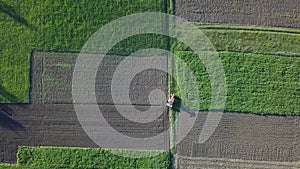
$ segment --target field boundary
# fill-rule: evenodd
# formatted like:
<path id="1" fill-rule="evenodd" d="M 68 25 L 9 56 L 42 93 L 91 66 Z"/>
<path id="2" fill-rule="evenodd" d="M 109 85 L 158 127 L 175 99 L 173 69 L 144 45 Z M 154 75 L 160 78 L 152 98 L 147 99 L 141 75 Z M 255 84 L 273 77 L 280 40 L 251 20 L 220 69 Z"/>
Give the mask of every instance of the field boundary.
<path id="1" fill-rule="evenodd" d="M 300 30 L 299 29 L 289 28 L 278 28 L 270 27 L 252 26 L 248 26 L 229 24 L 200 24 L 196 22 L 191 22 L 194 23 L 198 28 L 203 29 L 214 30 L 212 29 L 219 30 L 231 30 L 242 31 L 261 32 L 278 33 L 287 34 L 300 34 Z"/>
<path id="2" fill-rule="evenodd" d="M 227 50 L 217 50 L 218 53 L 234 53 L 249 54 L 263 55 L 268 56 L 287 57 L 287 58 L 291 57 L 295 57 L 296 58 L 300 57 L 300 52 L 299 54 L 295 53 L 296 54 L 291 54 L 277 53 L 279 54 L 271 53 L 257 53 L 253 52 L 239 51 L 231 50 L 233 51 Z M 193 51 L 183 50 L 178 50 L 175 52 L 191 52 Z"/>

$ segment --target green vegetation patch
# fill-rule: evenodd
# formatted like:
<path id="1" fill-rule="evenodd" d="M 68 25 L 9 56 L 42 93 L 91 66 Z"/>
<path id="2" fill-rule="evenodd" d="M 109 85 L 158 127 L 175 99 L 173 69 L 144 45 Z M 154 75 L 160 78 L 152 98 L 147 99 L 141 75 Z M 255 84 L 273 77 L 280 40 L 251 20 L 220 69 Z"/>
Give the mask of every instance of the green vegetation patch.
<path id="1" fill-rule="evenodd" d="M 29 166 L 43 168 L 82 168 L 86 169 L 99 168 L 118 168 L 122 169 L 127 168 L 156 168 L 158 169 L 169 168 L 171 164 L 170 157 L 170 152 L 160 151 L 161 153 L 156 156 L 144 158 L 132 158 L 119 156 L 112 154 L 109 150 L 105 149 L 97 148 L 85 148 L 47 147 L 23 147 L 19 147 L 17 160 L 19 165 L 25 166 Z M 129 150 L 116 150 L 127 154 L 130 153 L 139 154 L 141 153 L 145 154 L 149 153 L 153 153 L 155 151 Z"/>
<path id="2" fill-rule="evenodd" d="M 116 0 L 87 1 L 75 0 L 47 0 L 43 1 L 27 0 L 20 1 L 2 0 L 0 3 L 0 44 L 0 103 L 25 103 L 29 102 L 29 89 L 30 57 L 31 53 L 34 49 L 40 51 L 66 51 L 79 52 L 84 44 L 92 34 L 104 25 L 120 17 L 135 13 L 150 11 L 153 12 L 167 12 L 168 1 L 164 0 Z M 149 36 L 142 40 L 148 44 L 161 44 L 161 40 L 157 40 L 157 37 Z M 141 37 L 137 36 L 130 39 L 125 42 L 129 49 L 137 44 L 136 40 Z M 115 51 L 119 53 L 124 52 L 122 48 Z M 166 41 L 162 42 L 166 45 Z"/>
<path id="3" fill-rule="evenodd" d="M 299 68 L 300 62 L 300 57 L 288 57 L 269 55 L 229 52 L 218 52 L 225 72 L 227 93 L 225 107 L 226 111 L 245 112 L 249 112 L 257 114 L 277 114 L 300 115 L 300 107 L 299 105 L 300 99 L 299 95 L 300 91 L 300 72 Z M 208 110 L 211 98 L 210 99 L 211 90 L 209 78 L 207 73 L 205 67 L 197 56 L 191 52 L 185 51 L 176 52 L 177 57 L 185 61 L 192 70 L 198 81 L 200 102 L 199 104 L 200 110 Z M 189 86 L 195 84 L 189 84 L 189 81 L 186 82 L 183 70 L 177 68 L 176 71 L 177 77 L 177 81 L 183 83 L 177 85 L 186 86 L 181 90 L 189 90 Z"/>
<path id="4" fill-rule="evenodd" d="M 0 168 L 3 169 L 29 169 L 29 167 L 26 167 L 15 164 L 0 164 Z"/>
<path id="5" fill-rule="evenodd" d="M 240 30 L 257 31 L 275 32 L 280 33 L 285 33 L 300 34 L 300 30 L 298 29 L 292 28 L 274 27 L 270 27 L 252 26 L 239 25 L 225 24 L 207 24 L 203 23 L 199 24 L 200 23 L 194 23 L 201 29 L 210 29 L 233 30 Z"/>
<path id="6" fill-rule="evenodd" d="M 264 54 L 280 55 L 289 56 L 300 56 L 300 31 L 296 29 L 271 28 L 255 27 L 251 27 L 231 25 L 202 25 L 196 24 L 205 34 L 217 51 L 223 51 L 242 52 Z M 186 46 L 181 43 L 173 43 L 173 49 L 178 51 L 189 50 Z"/>

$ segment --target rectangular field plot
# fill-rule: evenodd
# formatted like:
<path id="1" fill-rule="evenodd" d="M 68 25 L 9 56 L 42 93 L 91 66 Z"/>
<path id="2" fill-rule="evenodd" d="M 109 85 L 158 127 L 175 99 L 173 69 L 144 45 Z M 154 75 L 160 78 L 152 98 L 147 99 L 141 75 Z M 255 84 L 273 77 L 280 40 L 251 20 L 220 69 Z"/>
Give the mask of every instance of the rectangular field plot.
<path id="1" fill-rule="evenodd" d="M 170 168 L 171 164 L 170 157 L 170 153 L 161 151 L 145 151 L 123 150 L 119 150 L 119 152 L 130 154 L 145 154 L 158 153 L 158 155 L 152 157 L 136 158 L 124 157 L 113 154 L 108 150 L 99 148 L 95 149 L 87 148 L 47 147 L 20 147 L 18 153 L 18 164 L 26 166 L 37 166 L 40 168 L 51 168 L 84 168 L 88 169 L 97 168 L 107 168 L 108 166 L 112 168 L 153 168 L 166 169 Z M 30 156 L 27 155 L 30 154 Z"/>
<path id="2" fill-rule="evenodd" d="M 197 143 L 208 113 L 206 112 L 199 112 L 198 116 L 193 129 L 190 132 L 186 138 L 177 145 L 177 156 L 190 157 L 217 158 L 235 159 L 259 161 L 299 162 L 300 158 L 300 140 L 299 136 L 300 124 L 300 116 L 265 116 L 249 114 L 225 112 L 213 135 L 205 142 L 201 144 Z"/>
<path id="3" fill-rule="evenodd" d="M 205 34 L 214 46 L 217 51 L 231 51 L 252 53 L 269 54 L 275 55 L 294 56 L 300 56 L 300 29 L 290 29 L 284 28 L 284 29 L 253 27 L 247 26 L 213 25 L 208 25 L 204 24 L 202 25 L 198 25 L 199 27 Z"/>
<path id="4" fill-rule="evenodd" d="M 258 2 L 254 0 L 240 1 L 224 1 L 202 0 L 176 0 L 175 3 L 175 15 L 179 16 L 192 22 L 213 23 L 239 24 L 246 25 L 257 25 L 264 26 L 283 27 L 287 27 L 300 28 L 300 10 L 299 6 L 300 2 L 299 0 L 284 0 L 275 2 L 271 0 L 266 0 Z"/>
<path id="5" fill-rule="evenodd" d="M 299 71 L 300 57 L 289 57 L 269 55 L 253 54 L 226 52 L 219 52 L 219 54 L 225 73 L 227 94 L 226 95 L 225 110 L 229 111 L 262 114 L 281 114 L 298 115 L 300 114 L 299 99 Z M 191 52 L 182 51 L 177 53 L 178 58 L 184 60 L 193 72 L 198 82 L 200 99 L 200 110 L 208 110 L 210 103 L 210 96 L 211 90 L 209 76 L 201 60 Z M 182 75 L 177 77 L 179 82 L 182 82 L 181 86 L 187 86 L 191 85 L 189 81 L 184 80 L 184 74 L 181 69 L 177 69 L 175 74 Z M 183 90 L 189 90 L 184 88 L 183 88 Z"/>
<path id="6" fill-rule="evenodd" d="M 167 90 L 167 56 L 158 56 L 154 58 L 129 56 L 130 57 L 111 55 L 106 57 L 98 55 L 91 55 L 88 57 L 95 59 L 96 63 L 100 58 L 102 60 L 98 67 L 95 81 L 95 85 L 85 79 L 95 74 L 92 69 L 93 61 L 91 65 L 84 65 L 78 66 L 78 71 L 75 72 L 78 79 L 78 85 L 73 88 L 74 90 L 73 96 L 83 96 L 86 91 L 95 89 L 95 93 L 89 93 L 88 96 L 92 97 L 96 97 L 98 104 L 116 104 L 125 105 L 129 104 L 138 105 L 150 105 L 148 95 L 155 89 L 159 89 L 166 94 Z M 73 103 L 72 90 L 72 81 L 76 60 L 79 54 L 77 53 L 57 53 L 35 52 L 33 56 L 32 83 L 32 103 L 51 103 L 55 104 L 68 103 Z M 164 105 L 164 98 L 151 104 L 154 105 Z M 81 99 L 80 103 L 96 103 L 87 99 L 85 100 Z"/>
<path id="7" fill-rule="evenodd" d="M 76 147 L 84 147 L 97 148 L 102 147 L 102 144 L 97 145 L 87 134 L 82 127 L 72 104 L 43 104 L 21 105 L 2 105 L 0 107 L 0 130 L 1 134 L 0 141 L 0 162 L 15 163 L 18 146 L 53 146 Z M 121 116 L 114 106 L 108 105 L 107 106 L 101 105 L 99 108 L 105 119 L 108 124 L 101 123 L 94 119 L 88 118 L 88 127 L 93 129 L 100 128 L 107 128 L 108 125 L 114 129 L 116 133 L 120 133 L 129 137 L 136 138 L 145 138 L 158 135 L 166 131 L 169 127 L 168 113 L 166 109 L 161 112 L 161 116 L 154 120 L 148 123 L 136 123 Z M 169 133 L 165 132 L 164 138 L 152 143 L 156 145 L 144 150 L 169 150 Z M 114 134 L 102 129 L 101 131 L 97 131 L 97 135 L 102 139 L 106 139 Z M 103 148 L 110 148 L 129 149 L 128 146 L 122 145 L 122 141 L 117 145 L 115 144 L 107 145 Z M 125 115 L 132 112 L 129 106 L 124 105 L 124 106 L 119 107 Z M 140 110 L 150 108 L 146 106 L 137 106 L 136 108 Z M 135 142 L 134 146 L 139 145 Z M 157 145 L 163 148 L 159 149 Z M 158 106 L 155 110 L 159 110 Z M 145 142 L 140 142 L 138 143 L 142 144 Z M 138 148 L 130 148 L 133 149 L 140 149 Z"/>

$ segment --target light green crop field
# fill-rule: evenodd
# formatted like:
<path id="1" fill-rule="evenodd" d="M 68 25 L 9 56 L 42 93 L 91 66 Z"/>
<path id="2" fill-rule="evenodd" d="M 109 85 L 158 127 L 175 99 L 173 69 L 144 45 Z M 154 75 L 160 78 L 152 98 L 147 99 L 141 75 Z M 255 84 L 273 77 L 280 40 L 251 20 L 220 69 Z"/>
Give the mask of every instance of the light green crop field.
<path id="1" fill-rule="evenodd" d="M 79 52 L 83 45 L 93 33 L 109 22 L 123 16 L 135 13 L 150 11 L 163 12 L 167 11 L 168 1 L 162 0 L 139 0 L 135 1 L 129 0 L 120 0 L 116 1 L 108 0 L 94 1 L 66 0 L 62 1 L 58 0 L 47 0 L 43 1 L 27 0 L 20 1 L 2 0 L 0 3 L 0 44 L 0 103 L 29 103 L 29 89 L 30 85 L 29 81 L 30 73 L 30 55 L 33 50 L 44 51 L 66 51 Z M 134 37 L 125 41 L 127 49 L 118 49 L 118 44 L 115 53 L 128 53 L 135 49 L 147 46 L 157 47 L 162 43 L 165 47 L 168 43 L 159 36 L 151 36 L 149 35 L 143 38 L 143 43 L 140 44 L 136 41 L 142 38 L 139 36 Z M 119 45 L 122 46 L 122 41 Z"/>
<path id="2" fill-rule="evenodd" d="M 195 23 L 196 26 L 203 31 L 217 51 L 226 51 L 250 53 L 269 54 L 273 55 L 294 56 L 300 56 L 300 31 L 296 29 L 280 28 L 249 27 L 244 26 L 230 25 L 215 25 L 197 24 Z M 181 43 L 173 43 L 173 50 L 177 50 L 181 51 L 188 50 L 186 46 Z"/>
<path id="3" fill-rule="evenodd" d="M 103 168 L 118 168 L 122 169 L 127 168 L 142 168 L 146 169 L 150 168 L 165 169 L 169 168 L 171 164 L 169 152 L 159 151 L 158 155 L 150 157 L 138 158 L 132 158 L 120 156 L 112 154 L 109 150 L 97 148 L 85 148 L 63 147 L 19 147 L 17 160 L 19 166 L 30 167 L 49 168 L 80 168 L 84 169 Z M 117 150 L 123 153 L 132 154 L 150 154 L 155 151 L 128 150 Z"/>
<path id="4" fill-rule="evenodd" d="M 15 164 L 0 164 L 0 168 L 3 169 L 31 169 L 28 167 L 24 167 L 23 165 L 23 167 L 19 165 Z"/>
<path id="5" fill-rule="evenodd" d="M 225 72 L 227 93 L 226 97 L 225 110 L 227 111 L 242 112 L 260 114 L 275 114 L 296 115 L 300 115 L 300 99 L 299 95 L 300 89 L 300 71 L 299 67 L 300 63 L 300 57 L 291 57 L 246 53 L 226 52 L 218 52 Z M 193 72 L 198 82 L 200 102 L 199 104 L 200 110 L 208 110 L 211 98 L 211 90 L 209 78 L 204 65 L 198 57 L 191 52 L 187 51 L 181 51 L 176 53 L 177 57 L 185 61 Z M 176 67 L 177 81 L 185 84 L 177 84 L 184 87 L 180 90 L 188 90 L 192 88 L 191 86 L 198 84 L 192 84 L 186 79 L 184 70 Z"/>
<path id="6" fill-rule="evenodd" d="M 120 153 L 127 154 L 143 155 L 155 153 L 157 155 L 153 156 L 140 158 L 135 158 L 123 157 L 113 154 L 107 149 L 93 148 L 60 147 L 29 147 L 23 146 L 19 148 L 17 158 L 17 164 L 0 164 L 0 169 L 59 169 L 64 168 L 75 169 L 79 168 L 84 169 L 91 169 L 98 168 L 96 169 L 113 168 L 118 168 L 122 169 L 137 168 L 146 169 L 150 168 L 159 169 L 166 169 L 170 168 L 171 164 L 171 156 L 170 152 L 162 151 L 152 151 L 130 150 L 114 150 Z"/>

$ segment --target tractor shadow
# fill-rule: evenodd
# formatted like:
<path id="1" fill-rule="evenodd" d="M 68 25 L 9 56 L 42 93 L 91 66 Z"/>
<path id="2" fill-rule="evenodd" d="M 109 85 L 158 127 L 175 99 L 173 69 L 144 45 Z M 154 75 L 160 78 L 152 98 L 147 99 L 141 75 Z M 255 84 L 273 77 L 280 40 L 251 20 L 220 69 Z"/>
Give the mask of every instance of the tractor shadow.
<path id="1" fill-rule="evenodd" d="M 174 97 L 175 99 L 175 101 L 174 101 L 172 109 L 176 112 L 180 112 L 181 110 L 182 99 L 180 97 L 176 96 Z"/>
<path id="2" fill-rule="evenodd" d="M 4 128 L 8 129 L 12 131 L 24 131 L 24 126 L 18 122 L 16 120 L 12 119 L 13 110 L 12 109 L 7 106 L 9 105 L 1 104 L 0 105 L 0 126 Z"/>
<path id="3" fill-rule="evenodd" d="M 9 107 L 9 104 L 0 104 L 0 126 L 2 126 L 4 128 L 14 131 L 22 131 L 24 130 L 24 126 L 12 118 L 13 114 L 13 110 Z M 5 90 L 5 89 L 0 83 L 0 96 L 4 97 L 4 98 L 10 102 L 17 102 L 18 100 L 18 98 L 14 95 Z"/>
<path id="4" fill-rule="evenodd" d="M 18 102 L 18 98 L 14 95 L 10 93 L 0 84 L 0 96 L 4 97 L 5 99 L 12 103 L 14 103 Z"/>
<path id="5" fill-rule="evenodd" d="M 182 105 L 182 99 L 180 97 L 176 96 L 175 95 L 175 99 L 174 104 L 172 108 L 175 112 L 180 113 L 187 113 L 191 116 L 189 117 L 195 117 L 196 115 L 196 113 L 194 111 L 184 108 L 180 105 Z"/>

